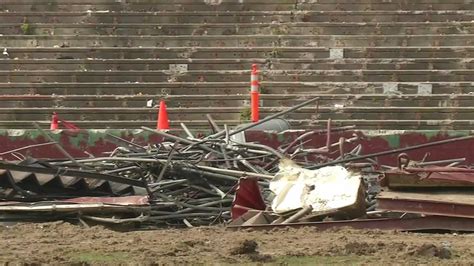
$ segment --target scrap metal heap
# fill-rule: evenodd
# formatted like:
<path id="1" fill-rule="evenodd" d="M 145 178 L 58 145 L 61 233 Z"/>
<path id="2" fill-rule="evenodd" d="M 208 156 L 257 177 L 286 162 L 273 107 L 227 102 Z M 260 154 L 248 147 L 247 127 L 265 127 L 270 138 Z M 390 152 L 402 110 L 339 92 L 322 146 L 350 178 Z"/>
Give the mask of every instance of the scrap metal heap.
<path id="1" fill-rule="evenodd" d="M 364 147 L 356 144 L 359 136 L 331 140 L 331 133 L 353 129 L 353 126 L 333 128 L 329 119 L 327 128 L 306 132 L 291 142 L 275 148 L 245 140 L 245 132 L 270 124 L 284 115 L 318 101 L 314 98 L 257 122 L 230 129 L 226 126 L 222 129 L 208 116 L 214 134 L 204 137 L 196 137 L 185 125 L 181 125 L 186 138 L 145 127 L 141 129 L 160 135 L 162 142 L 143 146 L 113 135 L 106 138 L 118 147 L 103 157 L 73 158 L 44 131 L 40 130 L 50 142 L 37 145 L 54 145 L 63 152 L 67 160 L 51 160 L 23 158 L 20 152 L 31 146 L 4 153 L 16 155 L 20 162 L 0 161 L 0 221 L 49 221 L 58 219 L 79 222 L 87 225 L 92 223 L 133 225 L 143 227 L 211 225 L 225 223 L 231 228 L 265 228 L 279 226 L 315 226 L 323 229 L 338 226 L 351 226 L 357 228 L 371 228 L 412 230 L 427 229 L 474 230 L 472 195 L 474 186 L 474 169 L 454 165 L 463 164 L 464 158 L 432 162 L 411 162 L 404 152 L 474 138 L 470 136 L 428 143 L 362 156 Z M 377 157 L 391 154 L 400 154 L 397 167 L 378 164 Z M 326 144 L 321 147 L 308 147 L 308 140 L 319 134 L 326 134 Z"/>

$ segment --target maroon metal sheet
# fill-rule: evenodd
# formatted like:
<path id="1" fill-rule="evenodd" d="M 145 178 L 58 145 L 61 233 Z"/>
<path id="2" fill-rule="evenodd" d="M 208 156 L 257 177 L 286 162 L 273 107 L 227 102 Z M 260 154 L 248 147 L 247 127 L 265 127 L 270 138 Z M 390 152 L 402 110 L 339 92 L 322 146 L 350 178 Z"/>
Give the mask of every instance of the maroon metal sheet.
<path id="1" fill-rule="evenodd" d="M 263 199 L 259 187 L 257 178 L 245 177 L 240 179 L 236 191 L 231 210 L 232 218 L 234 220 L 244 214 L 249 210 L 265 210 L 266 205 Z"/>
<path id="2" fill-rule="evenodd" d="M 241 229 L 266 230 L 270 230 L 276 228 L 282 228 L 289 227 L 293 228 L 308 227 L 312 227 L 321 230 L 325 230 L 333 228 L 349 227 L 356 229 L 368 229 L 391 230 L 409 231 L 432 230 L 446 230 L 474 232 L 474 219 L 437 216 L 429 216 L 425 217 L 400 219 L 398 218 L 392 219 L 367 219 L 344 221 L 316 222 L 303 223 L 283 224 L 247 225 L 249 226 L 229 226 L 226 228 L 234 230 Z"/>
<path id="3" fill-rule="evenodd" d="M 100 156 L 115 149 L 117 145 L 106 141 L 104 136 L 107 132 L 127 140 L 134 140 L 136 144 L 145 145 L 151 143 L 158 143 L 162 141 L 160 136 L 134 130 L 103 130 L 99 131 L 89 130 L 74 131 L 70 130 L 61 130 L 53 136 L 68 153 L 75 157 L 89 157 L 84 151 L 94 155 Z M 336 132 L 332 131 L 330 139 L 350 138 L 357 134 L 361 139 L 345 146 L 349 150 L 360 144 L 364 147 L 361 154 L 369 154 L 401 147 L 406 147 L 465 135 L 469 133 L 465 131 L 407 131 L 378 135 L 361 131 L 352 131 Z M 435 148 L 423 148 L 407 152 L 412 160 L 422 160 L 429 151 L 429 161 L 466 157 L 466 163 L 474 163 L 474 153 L 467 152 L 474 149 L 474 140 L 466 140 L 461 142 L 447 144 L 442 147 L 442 152 L 434 152 Z M 12 135 L 10 131 L 0 131 L 0 153 L 29 145 L 43 143 L 49 141 L 34 130 L 21 130 Z M 275 148 L 285 143 L 290 143 L 305 132 L 302 131 L 290 131 L 280 134 L 256 131 L 250 131 L 246 133 L 247 141 L 256 141 Z M 37 158 L 64 158 L 63 154 L 55 148 L 45 147 L 36 147 L 22 153 Z M 327 135 L 322 133 L 313 135 L 309 138 L 310 142 L 304 147 L 321 147 L 326 145 Z M 396 165 L 398 154 L 378 157 L 378 163 L 386 165 Z M 203 132 L 195 132 L 200 135 Z M 6 158 L 12 160 L 15 158 Z"/>
<path id="4" fill-rule="evenodd" d="M 387 191 L 380 193 L 377 197 L 377 209 L 381 210 L 412 213 L 416 213 L 430 215 L 436 215 L 457 217 L 474 218 L 474 193 L 470 192 L 450 191 L 443 191 L 419 192 L 415 193 L 411 192 L 400 192 Z"/>

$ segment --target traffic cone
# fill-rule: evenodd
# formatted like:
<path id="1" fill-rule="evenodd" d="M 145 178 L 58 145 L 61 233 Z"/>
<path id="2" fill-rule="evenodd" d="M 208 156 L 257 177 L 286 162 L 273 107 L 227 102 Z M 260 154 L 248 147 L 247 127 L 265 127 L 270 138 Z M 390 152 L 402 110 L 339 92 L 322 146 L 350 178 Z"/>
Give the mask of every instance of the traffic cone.
<path id="1" fill-rule="evenodd" d="M 251 77 L 251 91 L 258 91 L 259 89 L 258 71 L 258 67 L 257 64 L 252 64 Z"/>
<path id="2" fill-rule="evenodd" d="M 50 126 L 50 130 L 55 130 L 59 129 L 59 120 L 58 116 L 56 112 L 53 112 Z"/>
<path id="3" fill-rule="evenodd" d="M 170 129 L 169 125 L 168 114 L 167 114 L 165 101 L 161 100 L 160 102 L 157 122 L 157 130 L 168 130 Z"/>
<path id="4" fill-rule="evenodd" d="M 259 92 L 257 91 L 252 91 L 251 94 L 251 118 L 252 122 L 258 122 L 259 120 Z"/>
<path id="5" fill-rule="evenodd" d="M 252 122 L 258 122 L 259 120 L 259 87 L 258 72 L 258 68 L 257 64 L 252 64 L 251 77 L 251 118 Z"/>

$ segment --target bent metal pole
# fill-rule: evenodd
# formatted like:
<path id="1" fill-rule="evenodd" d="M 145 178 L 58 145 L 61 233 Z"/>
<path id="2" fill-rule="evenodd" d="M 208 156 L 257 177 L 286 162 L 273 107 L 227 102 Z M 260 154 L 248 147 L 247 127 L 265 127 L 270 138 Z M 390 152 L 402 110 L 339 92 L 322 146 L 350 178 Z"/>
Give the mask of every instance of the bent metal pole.
<path id="1" fill-rule="evenodd" d="M 284 110 L 280 112 L 269 116 L 257 122 L 246 125 L 229 133 L 229 136 L 231 136 L 247 130 L 256 126 L 264 123 L 289 113 L 299 109 L 310 104 L 319 100 L 319 96 L 311 99 L 292 107 L 286 110 Z M 211 135 L 200 141 L 193 144 L 196 145 L 201 144 L 207 142 L 207 140 L 220 137 L 226 134 L 226 130 L 223 130 L 215 134 Z"/>

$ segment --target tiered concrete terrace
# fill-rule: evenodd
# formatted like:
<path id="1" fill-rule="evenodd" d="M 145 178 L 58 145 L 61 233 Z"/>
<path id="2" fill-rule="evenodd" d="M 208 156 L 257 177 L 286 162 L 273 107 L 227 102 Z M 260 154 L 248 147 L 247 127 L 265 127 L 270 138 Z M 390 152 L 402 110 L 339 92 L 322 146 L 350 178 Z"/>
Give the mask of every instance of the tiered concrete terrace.
<path id="1" fill-rule="evenodd" d="M 474 2 L 470 0 L 358 0 L 174 0 L 1 0 L 0 5 L 0 58 L 0 128 L 31 128 L 33 120 L 48 125 L 52 111 L 84 128 L 136 128 L 156 125 L 156 109 L 146 107 L 146 100 L 166 98 L 173 127 L 178 128 L 181 121 L 194 128 L 209 127 L 205 115 L 209 113 L 221 124 L 237 125 L 247 109 L 251 63 L 257 63 L 261 66 L 263 116 L 300 102 L 307 97 L 320 96 L 319 106 L 310 106 L 286 118 L 298 127 L 310 128 L 324 123 L 329 117 L 338 125 L 356 125 L 362 129 L 474 129 L 474 111 L 474 60 Z"/>

